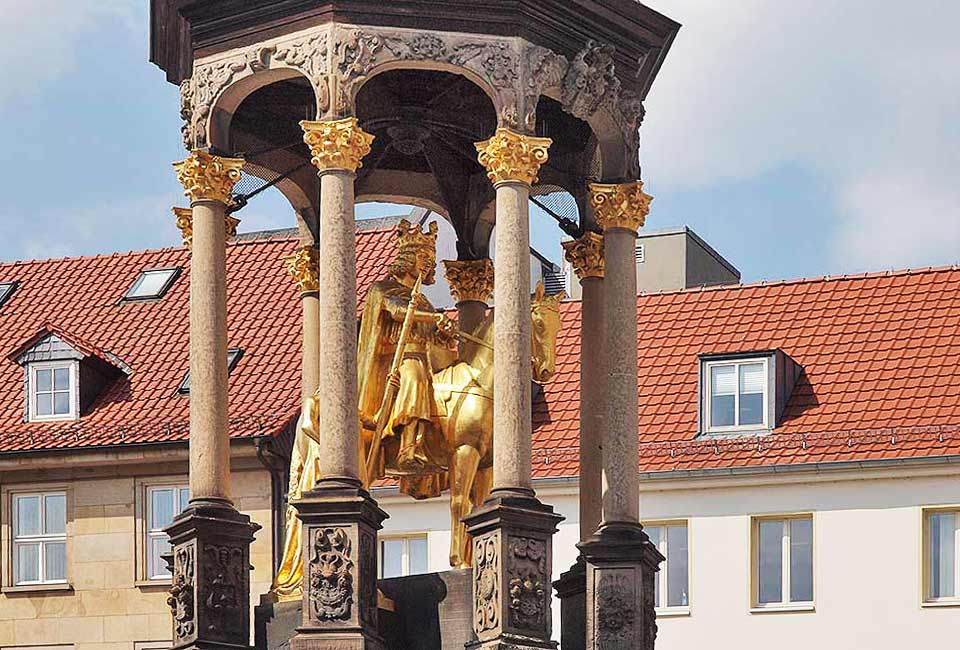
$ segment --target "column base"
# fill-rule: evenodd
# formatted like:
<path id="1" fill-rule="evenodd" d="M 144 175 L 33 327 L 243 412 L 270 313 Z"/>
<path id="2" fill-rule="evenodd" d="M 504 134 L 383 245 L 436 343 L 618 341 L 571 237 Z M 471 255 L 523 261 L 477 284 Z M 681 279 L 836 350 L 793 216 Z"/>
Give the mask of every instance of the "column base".
<path id="1" fill-rule="evenodd" d="M 168 560 L 173 578 L 168 601 L 173 617 L 173 650 L 245 650 L 250 648 L 250 575 L 249 546 L 260 527 L 225 500 L 195 500 L 166 528 L 172 547 Z"/>
<path id="2" fill-rule="evenodd" d="M 655 614 L 654 580 L 660 564 L 665 559 L 650 541 L 640 524 L 627 522 L 615 522 L 601 525 L 596 534 L 578 545 L 586 565 L 586 646 L 587 650 L 653 650 L 657 633 Z"/>
<path id="3" fill-rule="evenodd" d="M 553 582 L 553 586 L 561 603 L 561 636 L 560 647 L 564 650 L 585 650 L 586 644 L 586 564 L 581 555 L 572 567 L 561 575 L 559 579 Z"/>
<path id="4" fill-rule="evenodd" d="M 467 649 L 499 650 L 556 649 L 557 645 L 551 638 L 551 609 L 552 537 L 563 518 L 523 489 L 512 496 L 510 492 L 501 490 L 492 494 L 490 499 L 464 519 L 468 532 L 473 538 L 473 561 L 474 631 L 478 639 L 466 644 Z"/>
<path id="5" fill-rule="evenodd" d="M 315 489 L 302 495 L 301 499 L 294 503 L 303 525 L 303 543 L 304 589 L 301 625 L 290 642 L 290 650 L 382 650 L 384 645 L 377 631 L 377 533 L 387 515 L 357 480 L 347 477 L 322 479 Z"/>

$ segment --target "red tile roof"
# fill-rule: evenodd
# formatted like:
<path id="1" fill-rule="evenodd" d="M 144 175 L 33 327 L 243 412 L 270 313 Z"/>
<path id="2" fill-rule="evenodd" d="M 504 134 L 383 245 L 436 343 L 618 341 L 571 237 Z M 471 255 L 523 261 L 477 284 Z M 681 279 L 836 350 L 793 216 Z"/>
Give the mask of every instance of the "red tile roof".
<path id="1" fill-rule="evenodd" d="M 777 465 L 960 454 L 960 269 L 956 267 L 697 289 L 638 296 L 640 470 L 653 471 Z M 771 435 L 725 440 L 697 438 L 699 355 L 770 350 L 780 348 L 804 369 L 778 426 Z M 577 474 L 579 375 L 579 303 L 564 305 L 564 327 L 559 344 L 557 375 L 544 388 L 544 399 L 535 404 L 535 473 L 556 476 Z"/>
<path id="2" fill-rule="evenodd" d="M 669 292 L 638 297 L 641 471 L 723 468 L 952 455 L 960 450 L 960 269 L 950 268 Z M 188 399 L 175 393 L 188 367 L 189 255 L 181 248 L 0 265 L 0 281 L 19 280 L 22 284 L 0 311 L 0 452 L 186 440 L 188 433 Z M 295 249 L 296 239 L 287 236 L 232 242 L 228 249 L 229 345 L 245 351 L 230 379 L 231 436 L 246 437 L 277 434 L 294 418 L 299 407 L 300 299 L 279 258 Z M 697 439 L 698 355 L 776 349 L 780 348 L 804 369 L 777 429 L 772 435 L 728 440 Z M 115 382 L 77 423 L 23 423 L 23 370 L 6 357 L 29 341 L 47 322 L 94 350 L 117 357 L 132 368 L 132 374 Z M 534 405 L 534 471 L 539 477 L 577 474 L 579 302 L 563 304 L 564 328 L 559 338 L 557 374 Z M 394 254 L 390 229 L 358 232 L 358 293 L 360 300 Z M 119 300 L 142 269 L 182 266 L 185 272 L 159 301 L 123 302 Z"/>

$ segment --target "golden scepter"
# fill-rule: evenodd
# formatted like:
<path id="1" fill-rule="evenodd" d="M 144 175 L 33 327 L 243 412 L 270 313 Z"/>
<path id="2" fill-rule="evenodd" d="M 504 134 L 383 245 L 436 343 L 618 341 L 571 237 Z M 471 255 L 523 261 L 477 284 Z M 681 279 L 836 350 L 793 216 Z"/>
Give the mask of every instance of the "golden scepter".
<path id="1" fill-rule="evenodd" d="M 392 413 L 393 403 L 396 398 L 400 385 L 400 368 L 403 358 L 404 351 L 414 319 L 416 308 L 416 304 L 419 298 L 423 274 L 420 273 L 411 291 L 411 298 L 404 317 L 381 406 L 378 412 L 375 432 L 366 462 L 368 480 L 372 482 L 375 470 L 378 463 L 381 445 L 385 429 Z"/>

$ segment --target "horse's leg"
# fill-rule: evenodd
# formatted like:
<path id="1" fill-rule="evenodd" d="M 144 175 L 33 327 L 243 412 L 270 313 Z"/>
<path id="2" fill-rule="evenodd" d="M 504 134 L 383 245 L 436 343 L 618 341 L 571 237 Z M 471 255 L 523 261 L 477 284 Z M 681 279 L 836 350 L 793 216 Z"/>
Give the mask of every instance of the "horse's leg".
<path id="1" fill-rule="evenodd" d="M 473 508 L 483 503 L 489 495 L 492 488 L 493 474 L 492 467 L 478 469 L 474 481 L 470 499 Z"/>
<path id="2" fill-rule="evenodd" d="M 471 505 L 470 496 L 480 459 L 480 456 L 476 449 L 468 445 L 460 445 L 454 451 L 450 462 L 451 484 L 451 496 L 450 500 L 451 516 L 451 530 L 450 563 L 452 567 L 460 568 L 465 565 L 467 557 L 465 552 L 467 541 L 466 527 L 461 519 L 468 514 Z"/>

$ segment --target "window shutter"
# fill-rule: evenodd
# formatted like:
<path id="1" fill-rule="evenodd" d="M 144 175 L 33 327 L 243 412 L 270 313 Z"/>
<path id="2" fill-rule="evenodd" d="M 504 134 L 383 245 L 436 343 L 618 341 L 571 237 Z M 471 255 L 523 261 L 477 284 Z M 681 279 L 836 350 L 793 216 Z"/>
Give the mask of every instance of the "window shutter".
<path id="1" fill-rule="evenodd" d="M 765 386 L 763 364 L 748 364 L 740 366 L 740 394 L 754 394 L 763 392 Z"/>
<path id="2" fill-rule="evenodd" d="M 736 367 L 732 365 L 727 366 L 714 366 L 711 370 L 711 391 L 714 396 L 731 395 L 735 394 L 736 390 Z"/>

